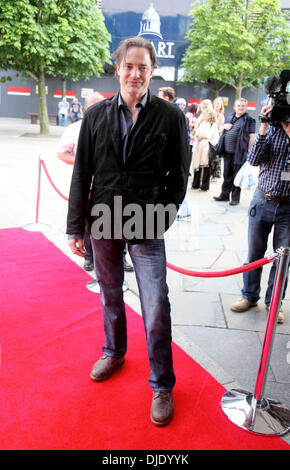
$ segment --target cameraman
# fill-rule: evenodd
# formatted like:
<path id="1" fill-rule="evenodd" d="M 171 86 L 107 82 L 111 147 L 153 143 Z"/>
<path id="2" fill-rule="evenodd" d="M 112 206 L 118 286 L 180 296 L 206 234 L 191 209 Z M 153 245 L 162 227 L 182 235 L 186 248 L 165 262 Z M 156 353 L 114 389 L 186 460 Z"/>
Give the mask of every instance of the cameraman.
<path id="1" fill-rule="evenodd" d="M 247 263 L 263 258 L 267 248 L 268 237 L 273 226 L 273 247 L 274 251 L 281 247 L 290 247 L 290 183 L 289 179 L 290 173 L 290 122 L 283 122 L 272 125 L 268 122 L 262 122 L 257 136 L 248 153 L 248 160 L 251 165 L 260 167 L 259 171 L 258 184 L 249 207 L 248 246 L 248 256 Z M 232 304 L 231 309 L 236 312 L 244 312 L 256 306 L 259 299 L 262 268 L 258 268 L 243 274 L 243 280 L 242 299 Z M 265 298 L 266 309 L 269 310 L 275 275 L 277 260 L 272 265 L 269 277 Z M 264 106 L 261 113 L 265 116 L 271 112 L 272 106 Z M 284 323 L 284 312 L 280 309 L 277 323 Z M 283 295 L 284 299 L 287 286 L 287 279 Z"/>

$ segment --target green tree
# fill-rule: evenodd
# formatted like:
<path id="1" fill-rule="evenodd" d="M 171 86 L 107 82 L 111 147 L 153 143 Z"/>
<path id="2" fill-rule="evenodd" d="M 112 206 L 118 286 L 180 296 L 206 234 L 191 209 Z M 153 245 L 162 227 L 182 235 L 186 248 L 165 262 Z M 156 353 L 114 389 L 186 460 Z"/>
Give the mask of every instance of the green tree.
<path id="1" fill-rule="evenodd" d="M 286 62 L 289 56 L 290 38 L 289 24 L 285 15 L 281 10 L 279 0 L 210 0 L 205 4 L 195 3 L 196 7 L 189 12 L 193 20 L 186 37 L 190 43 L 184 54 L 183 63 L 185 70 L 183 81 L 194 83 L 202 83 L 210 88 L 216 96 L 225 85 L 229 85 L 235 89 L 235 97 L 240 98 L 243 89 L 260 86 L 266 76 L 278 73 L 287 67 Z"/>
<path id="2" fill-rule="evenodd" d="M 78 9 L 71 10 L 71 3 L 69 2 L 68 10 L 63 14 L 67 18 L 69 26 L 69 40 L 58 63 L 57 68 L 58 75 L 61 76 L 63 97 L 65 96 L 66 84 L 67 79 L 75 81 L 82 79 L 87 81 L 91 76 L 98 77 L 103 72 L 104 64 L 111 64 L 111 59 L 108 45 L 111 39 L 110 35 L 106 29 L 104 23 L 104 17 L 98 8 L 96 8 L 95 1 L 90 0 L 82 3 L 78 2 Z M 79 14 L 82 7 L 83 11 Z"/>
<path id="3" fill-rule="evenodd" d="M 75 79 L 95 75 L 99 75 L 105 62 L 110 61 L 109 44 L 110 36 L 104 24 L 104 17 L 96 5 L 94 0 L 15 0 L 11 2 L 0 0 L 0 68 L 7 70 L 15 70 L 31 77 L 35 80 L 38 86 L 39 113 L 40 119 L 40 133 L 49 134 L 49 127 L 45 89 L 46 75 L 55 76 L 63 74 L 65 69 L 64 63 L 68 63 L 71 76 Z"/>

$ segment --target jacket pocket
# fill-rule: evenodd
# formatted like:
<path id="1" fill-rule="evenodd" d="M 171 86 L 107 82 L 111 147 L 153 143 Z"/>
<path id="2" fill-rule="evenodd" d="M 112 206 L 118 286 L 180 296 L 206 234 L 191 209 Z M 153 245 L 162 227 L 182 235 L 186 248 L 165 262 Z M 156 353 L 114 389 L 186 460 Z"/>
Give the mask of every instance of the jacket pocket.
<path id="1" fill-rule="evenodd" d="M 148 134 L 145 134 L 144 141 L 145 145 L 149 143 L 153 145 L 162 145 L 166 143 L 167 141 L 167 137 L 166 133 L 152 133 Z"/>

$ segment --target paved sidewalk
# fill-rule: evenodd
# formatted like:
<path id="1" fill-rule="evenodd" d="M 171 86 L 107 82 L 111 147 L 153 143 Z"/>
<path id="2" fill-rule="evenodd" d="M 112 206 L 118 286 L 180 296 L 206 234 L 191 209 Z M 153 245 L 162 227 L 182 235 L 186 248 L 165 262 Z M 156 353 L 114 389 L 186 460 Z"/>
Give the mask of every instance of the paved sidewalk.
<path id="1" fill-rule="evenodd" d="M 262 297 L 257 307 L 246 313 L 238 314 L 230 310 L 231 303 L 240 298 L 242 275 L 217 278 L 188 277 L 168 269 L 168 281 L 172 308 L 173 340 L 223 385 L 228 389 L 242 388 L 250 392 L 254 391 L 267 317 Z M 176 221 L 166 235 L 167 260 L 175 265 L 197 271 L 218 271 L 241 266 L 247 255 L 247 210 L 253 191 L 243 191 L 240 206 L 230 206 L 225 202 L 215 202 L 211 196 L 219 194 L 221 181 L 212 182 L 208 193 L 190 189 L 190 180 L 187 194 L 192 214 L 190 220 Z M 68 195 L 72 168 L 57 159 L 56 150 L 63 128 L 51 126 L 51 136 L 45 137 L 39 136 L 39 125 L 31 125 L 28 120 L 0 118 L 0 183 L 1 213 L 0 228 L 19 227 L 35 222 L 37 185 L 38 159 L 41 154 L 53 181 L 63 195 Z M 264 394 L 265 397 L 279 400 L 290 409 L 290 286 L 283 305 L 286 319 L 284 325 L 277 325 Z M 78 265 L 82 266 L 82 260 L 72 255 L 67 246 L 65 231 L 67 204 L 52 187 L 42 171 L 40 207 L 40 221 L 49 225 L 51 229 L 44 234 Z M 126 273 L 129 290 L 125 292 L 125 301 L 140 314 L 140 305 L 134 273 Z M 270 263 L 263 268 L 262 285 L 262 296 L 265 292 Z M 290 443 L 290 432 L 283 438 Z M 272 256 L 271 245 L 266 256 Z"/>

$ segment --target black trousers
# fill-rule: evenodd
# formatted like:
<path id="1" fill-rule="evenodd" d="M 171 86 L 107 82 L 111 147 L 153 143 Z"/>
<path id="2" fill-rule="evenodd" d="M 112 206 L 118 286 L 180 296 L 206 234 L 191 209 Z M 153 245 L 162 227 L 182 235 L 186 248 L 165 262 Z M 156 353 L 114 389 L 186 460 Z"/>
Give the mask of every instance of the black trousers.
<path id="1" fill-rule="evenodd" d="M 240 168 L 241 168 L 242 164 L 234 164 L 234 155 L 229 154 L 225 154 L 223 157 L 224 164 L 223 177 L 223 182 L 220 196 L 225 199 L 230 199 L 230 196 L 232 201 L 239 202 L 240 200 L 240 196 L 241 188 L 234 185 L 234 180 L 236 175 Z"/>

